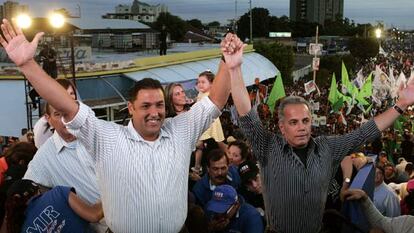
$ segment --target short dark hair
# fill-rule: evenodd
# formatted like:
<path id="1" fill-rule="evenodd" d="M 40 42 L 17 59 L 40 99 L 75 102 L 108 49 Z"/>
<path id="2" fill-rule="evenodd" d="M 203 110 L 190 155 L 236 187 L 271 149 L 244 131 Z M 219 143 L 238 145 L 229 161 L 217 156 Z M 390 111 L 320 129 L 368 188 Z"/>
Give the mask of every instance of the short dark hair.
<path id="1" fill-rule="evenodd" d="M 376 169 L 380 170 L 382 174 L 383 177 L 385 175 L 385 171 L 383 167 L 379 166 L 376 166 Z"/>
<path id="2" fill-rule="evenodd" d="M 129 97 L 130 102 L 134 102 L 136 100 L 138 92 L 145 89 L 147 90 L 154 89 L 160 89 L 162 92 L 164 97 L 165 95 L 164 90 L 160 82 L 157 80 L 150 78 L 145 78 L 135 83 L 134 87 L 130 90 L 129 94 L 130 99 Z"/>
<path id="3" fill-rule="evenodd" d="M 241 152 L 241 156 L 243 160 L 246 160 L 250 155 L 249 147 L 248 146 L 245 142 L 238 140 L 237 140 L 228 144 L 228 148 L 232 147 L 230 146 L 235 146 L 239 148 Z"/>
<path id="4" fill-rule="evenodd" d="M 70 87 L 72 87 L 73 90 L 75 95 L 75 99 L 78 99 L 77 94 L 76 88 L 75 86 L 70 80 L 62 78 L 59 78 L 55 80 L 66 90 Z M 50 105 L 51 106 L 48 102 L 47 102 L 46 101 L 45 111 L 49 116 L 51 113 Z"/>
<path id="5" fill-rule="evenodd" d="M 224 157 L 226 158 L 227 164 L 229 164 L 229 160 L 226 153 L 221 149 L 214 149 L 210 151 L 207 156 L 207 166 L 210 167 L 210 163 L 213 162 L 219 161 L 220 160 Z"/>

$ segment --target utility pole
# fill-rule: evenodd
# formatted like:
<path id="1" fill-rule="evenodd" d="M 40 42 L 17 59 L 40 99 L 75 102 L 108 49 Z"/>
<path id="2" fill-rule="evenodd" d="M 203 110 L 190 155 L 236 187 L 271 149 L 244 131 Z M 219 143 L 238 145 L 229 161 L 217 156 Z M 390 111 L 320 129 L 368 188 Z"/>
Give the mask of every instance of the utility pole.
<path id="1" fill-rule="evenodd" d="M 237 24 L 236 26 L 237 18 L 237 0 L 235 0 L 235 14 L 233 24 L 233 31 L 236 32 L 237 32 Z"/>
<path id="2" fill-rule="evenodd" d="M 249 0 L 250 10 L 250 44 L 253 44 L 252 31 L 252 0 Z"/>

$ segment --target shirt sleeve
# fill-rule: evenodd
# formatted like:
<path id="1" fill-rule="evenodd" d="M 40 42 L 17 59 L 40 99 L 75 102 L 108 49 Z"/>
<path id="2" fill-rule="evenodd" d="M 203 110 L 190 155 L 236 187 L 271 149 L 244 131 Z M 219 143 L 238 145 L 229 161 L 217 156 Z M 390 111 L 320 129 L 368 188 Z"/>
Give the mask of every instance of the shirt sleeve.
<path id="1" fill-rule="evenodd" d="M 255 108 L 252 108 L 250 112 L 244 116 L 239 118 L 240 122 L 240 127 L 250 143 L 252 147 L 253 154 L 260 163 L 264 164 L 267 155 L 270 148 L 270 143 L 277 143 L 277 140 L 272 142 L 271 141 L 278 137 L 274 134 L 264 128 L 261 121 Z"/>
<path id="2" fill-rule="evenodd" d="M 414 216 L 406 215 L 401 216 L 392 218 L 384 217 L 375 207 L 371 200 L 368 198 L 362 202 L 362 209 L 366 216 L 369 223 L 374 227 L 381 228 L 384 232 L 391 233 L 410 233 L 414 224 Z"/>
<path id="3" fill-rule="evenodd" d="M 34 182 L 46 187 L 53 187 L 53 183 L 52 176 L 49 174 L 48 169 L 44 169 L 45 163 L 47 163 L 48 162 L 43 160 L 44 156 L 42 155 L 45 154 L 42 149 L 43 148 L 44 149 L 45 147 L 41 147 L 30 162 L 28 166 L 28 168 L 23 178 L 24 179 L 28 179 L 34 181 Z"/>
<path id="4" fill-rule="evenodd" d="M 111 153 L 113 149 L 116 144 L 120 131 L 120 126 L 112 122 L 108 122 L 97 118 L 91 108 L 90 108 L 81 102 L 77 102 L 79 103 L 79 108 L 78 112 L 73 119 L 69 122 L 64 122 L 68 129 L 85 147 L 89 154 L 93 156 L 100 156 Z"/>
<path id="5" fill-rule="evenodd" d="M 246 219 L 248 221 L 244 221 L 243 232 L 244 233 L 262 233 L 264 232 L 264 228 L 263 221 L 262 217 L 261 217 L 259 212 L 255 209 L 251 209 L 249 215 Z"/>
<path id="6" fill-rule="evenodd" d="M 359 149 L 359 147 L 368 141 L 372 141 L 377 138 L 381 136 L 381 132 L 378 128 L 374 120 L 370 120 L 359 128 L 347 134 L 340 136 L 332 136 L 327 138 L 328 144 L 333 152 L 334 160 L 338 163 L 346 156 L 350 154 Z"/>
<path id="7" fill-rule="evenodd" d="M 182 137 L 183 141 L 187 142 L 194 147 L 195 147 L 197 141 L 200 137 L 204 131 L 208 129 L 214 120 L 220 116 L 221 112 L 217 106 L 207 97 L 208 96 L 204 97 L 198 102 L 192 106 L 190 110 L 186 112 L 175 117 L 171 120 L 172 124 L 172 130 Z"/>

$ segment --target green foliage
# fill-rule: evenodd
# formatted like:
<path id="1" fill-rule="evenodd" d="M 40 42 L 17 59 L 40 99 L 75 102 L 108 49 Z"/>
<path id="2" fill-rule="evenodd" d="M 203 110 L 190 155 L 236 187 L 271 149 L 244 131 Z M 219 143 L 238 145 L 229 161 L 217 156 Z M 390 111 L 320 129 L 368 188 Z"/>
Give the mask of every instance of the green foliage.
<path id="1" fill-rule="evenodd" d="M 163 25 L 165 25 L 167 29 L 167 31 L 170 33 L 172 41 L 173 40 L 179 41 L 183 40 L 185 34 L 187 30 L 187 23 L 179 17 L 166 12 L 167 13 L 160 13 L 160 14 L 156 22 L 152 25 L 155 30 L 161 31 Z"/>
<path id="2" fill-rule="evenodd" d="M 269 33 L 269 25 L 270 19 L 269 12 L 267 9 L 263 8 L 253 8 L 252 11 L 252 21 L 253 37 L 267 37 Z M 243 15 L 242 15 L 237 23 L 237 33 L 239 37 L 243 40 L 250 37 L 250 12 L 248 12 Z"/>
<path id="3" fill-rule="evenodd" d="M 287 85 L 292 83 L 292 79 L 291 77 L 293 69 L 294 63 L 294 54 L 292 48 L 283 45 L 277 42 L 269 43 L 264 43 L 260 42 L 254 44 L 254 47 L 257 52 L 262 55 L 268 59 L 279 69 L 281 73 L 283 78 L 283 82 Z"/>
<path id="4" fill-rule="evenodd" d="M 318 26 L 318 24 L 316 23 L 311 23 L 304 21 L 298 21 L 296 22 L 291 22 L 292 34 L 293 37 L 310 37 L 315 36 L 316 32 L 316 26 Z M 322 28 L 320 25 L 319 30 L 323 29 Z"/>
<path id="5" fill-rule="evenodd" d="M 349 73 L 353 73 L 351 71 L 355 71 L 356 67 L 356 63 L 357 63 L 354 57 L 350 55 L 332 55 L 330 56 L 322 56 L 320 62 L 320 69 L 317 73 L 317 85 L 321 87 L 325 86 L 329 86 L 331 82 L 332 73 L 336 73 L 335 74 L 339 81 L 341 78 L 342 61 L 343 61 L 348 70 Z"/>
<path id="6" fill-rule="evenodd" d="M 371 38 L 351 38 L 348 43 L 349 49 L 351 53 L 359 62 L 363 63 L 367 62 L 369 58 L 375 57 L 378 54 L 379 50 L 379 45 L 377 41 L 375 39 Z"/>
<path id="7" fill-rule="evenodd" d="M 193 19 L 186 21 L 186 23 L 198 29 L 202 29 L 201 30 L 205 27 L 204 26 L 200 20 L 198 19 Z"/>
<path id="8" fill-rule="evenodd" d="M 220 22 L 216 21 L 215 21 L 208 23 L 207 26 L 212 27 L 219 27 L 220 26 Z"/>

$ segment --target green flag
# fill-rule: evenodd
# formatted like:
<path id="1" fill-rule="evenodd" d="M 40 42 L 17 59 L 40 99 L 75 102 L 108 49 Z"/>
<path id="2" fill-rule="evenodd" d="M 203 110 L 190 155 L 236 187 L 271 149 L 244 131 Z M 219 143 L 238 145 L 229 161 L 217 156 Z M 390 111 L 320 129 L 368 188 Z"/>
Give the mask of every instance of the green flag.
<path id="1" fill-rule="evenodd" d="M 348 73 L 345 65 L 342 60 L 341 80 L 342 84 L 347 90 L 350 96 L 356 95 L 358 94 L 354 92 L 357 91 L 357 88 L 350 82 Z M 344 94 L 346 94 L 345 92 Z"/>
<path id="2" fill-rule="evenodd" d="M 397 130 L 401 133 L 403 132 L 403 126 L 404 124 L 407 120 L 404 116 L 400 115 L 394 122 L 394 129 Z"/>
<path id="3" fill-rule="evenodd" d="M 358 102 L 359 103 L 363 105 L 367 105 L 370 103 L 364 98 L 372 96 L 372 72 L 368 77 L 363 85 L 360 90 L 356 98 Z"/>
<path id="4" fill-rule="evenodd" d="M 336 103 L 338 99 L 337 89 L 337 85 L 336 80 L 335 73 L 333 73 L 330 89 L 330 90 L 328 98 L 329 102 L 332 104 Z"/>
<path id="5" fill-rule="evenodd" d="M 329 94 L 328 99 L 331 104 L 332 108 L 334 112 L 338 112 L 343 106 L 344 102 L 344 96 L 338 91 L 337 86 L 335 74 L 333 73 L 330 90 Z"/>
<path id="6" fill-rule="evenodd" d="M 283 84 L 281 73 L 279 72 L 275 81 L 272 89 L 268 99 L 267 101 L 267 105 L 268 105 L 271 112 L 273 114 L 275 107 L 275 105 L 276 101 L 286 96 Z"/>

